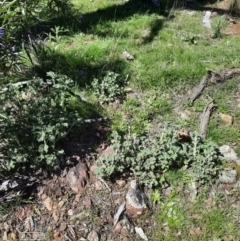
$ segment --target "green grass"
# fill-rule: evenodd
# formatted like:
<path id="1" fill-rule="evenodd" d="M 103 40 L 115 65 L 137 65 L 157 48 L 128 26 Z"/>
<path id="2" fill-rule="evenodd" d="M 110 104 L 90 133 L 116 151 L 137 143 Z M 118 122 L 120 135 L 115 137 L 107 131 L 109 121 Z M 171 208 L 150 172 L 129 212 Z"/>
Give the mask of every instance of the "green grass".
<path id="1" fill-rule="evenodd" d="M 227 197 L 225 197 L 221 194 L 217 192 L 211 197 L 207 194 L 210 190 L 206 190 L 206 194 L 202 189 L 202 192 L 193 203 L 188 202 L 188 206 L 175 191 L 163 202 L 161 202 L 159 211 L 156 215 L 157 225 L 155 228 L 155 235 L 153 235 L 151 240 L 162 240 L 166 241 L 183 240 L 199 241 L 220 240 L 238 240 L 239 233 L 237 220 L 233 219 L 233 215 L 236 215 L 236 211 L 227 204 L 226 203 Z M 191 230 L 199 230 L 198 234 L 191 234 Z"/>

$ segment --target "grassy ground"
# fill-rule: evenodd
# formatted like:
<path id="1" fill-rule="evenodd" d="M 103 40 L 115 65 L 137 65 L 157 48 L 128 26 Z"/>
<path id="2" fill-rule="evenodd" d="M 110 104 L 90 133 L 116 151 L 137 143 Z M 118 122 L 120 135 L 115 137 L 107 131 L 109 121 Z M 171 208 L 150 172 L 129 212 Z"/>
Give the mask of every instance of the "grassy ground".
<path id="1" fill-rule="evenodd" d="M 56 54 L 50 65 L 71 77 L 76 81 L 75 92 L 80 92 L 92 103 L 88 106 L 76 104 L 73 99 L 73 105 L 79 105 L 79 111 L 83 111 L 83 116 L 87 118 L 95 116 L 96 112 L 113 117 L 112 129 L 122 132 L 126 132 L 130 126 L 133 132 L 141 133 L 148 129 L 154 122 L 165 120 L 173 120 L 194 130 L 199 128 L 198 116 L 210 99 L 215 99 L 217 107 L 212 116 L 209 126 L 207 138 L 214 140 L 218 144 L 234 144 L 238 153 L 240 154 L 239 110 L 237 98 L 240 89 L 237 78 L 217 86 L 211 86 L 204 92 L 204 96 L 196 101 L 193 106 L 188 106 L 187 110 L 191 113 L 189 119 L 183 119 L 178 116 L 175 111 L 183 98 L 193 86 L 199 83 L 208 68 L 217 71 L 226 68 L 238 68 L 240 64 L 240 35 L 226 37 L 222 34 L 229 23 L 226 17 L 219 15 L 213 18 L 213 27 L 211 31 L 203 26 L 202 21 L 204 13 L 209 7 L 196 4 L 191 6 L 194 11 L 193 15 L 188 14 L 179 4 L 174 4 L 166 0 L 161 2 L 162 6 L 160 10 L 140 1 L 106 0 L 97 0 L 93 1 L 85 0 L 79 1 L 73 0 L 74 6 L 79 9 L 79 16 L 81 20 L 80 31 L 68 36 L 53 32 L 54 38 L 48 35 L 47 45 L 56 49 Z M 156 210 L 156 227 L 148 234 L 151 240 L 163 240 L 167 241 L 182 240 L 216 241 L 239 240 L 238 219 L 233 217 L 240 215 L 231 207 L 228 201 L 232 195 L 238 200 L 236 193 L 225 196 L 216 192 L 210 197 L 210 186 L 205 194 L 204 189 L 194 203 L 186 204 L 182 198 L 181 192 L 174 192 L 165 200 L 157 200 L 159 204 Z M 91 84 L 94 78 L 102 79 L 107 71 L 112 71 L 127 79 L 128 83 L 126 97 L 118 106 L 118 103 L 101 105 L 92 88 Z M 234 125 L 228 126 L 219 118 L 219 113 L 231 115 L 234 120 Z M 123 59 L 122 53 L 125 48 L 136 59 L 130 62 Z"/>

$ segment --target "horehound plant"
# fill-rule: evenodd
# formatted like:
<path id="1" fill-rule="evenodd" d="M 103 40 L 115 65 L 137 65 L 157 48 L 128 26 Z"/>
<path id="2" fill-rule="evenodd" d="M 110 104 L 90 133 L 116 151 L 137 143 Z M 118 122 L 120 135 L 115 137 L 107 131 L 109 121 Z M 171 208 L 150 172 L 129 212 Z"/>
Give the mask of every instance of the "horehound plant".
<path id="1" fill-rule="evenodd" d="M 185 170 L 188 175 L 192 175 L 193 179 L 199 181 L 200 185 L 213 180 L 219 171 L 218 160 L 219 154 L 217 145 L 210 141 L 203 141 L 198 133 L 196 132 L 191 133 L 189 137 L 190 140 L 185 142 L 180 140 L 178 134 L 182 127 L 172 123 L 167 122 L 165 123 L 160 123 L 157 130 L 152 130 L 144 135 L 139 136 L 136 134 L 129 134 L 122 136 L 116 132 L 113 132 L 110 147 L 114 149 L 115 153 L 110 155 L 103 155 L 97 160 L 98 166 L 96 173 L 98 177 L 113 178 L 116 174 L 120 174 L 124 171 L 130 171 L 139 181 L 141 183 L 149 187 L 154 187 L 160 185 L 166 172 L 177 169 Z"/>

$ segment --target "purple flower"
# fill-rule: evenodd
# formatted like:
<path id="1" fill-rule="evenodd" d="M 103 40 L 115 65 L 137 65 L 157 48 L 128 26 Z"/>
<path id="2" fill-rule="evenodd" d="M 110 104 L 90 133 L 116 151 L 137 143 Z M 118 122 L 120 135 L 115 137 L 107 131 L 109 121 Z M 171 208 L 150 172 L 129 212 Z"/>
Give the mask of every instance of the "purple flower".
<path id="1" fill-rule="evenodd" d="M 0 37 L 1 39 L 4 35 L 4 29 L 2 28 L 0 28 Z"/>
<path id="2" fill-rule="evenodd" d="M 80 75 L 84 75 L 84 70 L 80 69 L 79 72 Z"/>
<path id="3" fill-rule="evenodd" d="M 16 48 L 17 49 L 15 44 L 12 48 L 12 51 L 15 52 L 16 52 Z"/>
<path id="4" fill-rule="evenodd" d="M 83 16 L 81 13 L 79 16 L 80 19 L 84 17 Z"/>

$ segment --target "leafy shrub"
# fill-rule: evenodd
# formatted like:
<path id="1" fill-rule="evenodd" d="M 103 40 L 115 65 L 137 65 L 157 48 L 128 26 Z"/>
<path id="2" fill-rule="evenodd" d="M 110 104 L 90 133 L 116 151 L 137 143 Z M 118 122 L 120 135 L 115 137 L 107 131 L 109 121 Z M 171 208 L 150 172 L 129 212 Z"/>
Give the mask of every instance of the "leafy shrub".
<path id="1" fill-rule="evenodd" d="M 122 99 L 125 93 L 124 87 L 127 83 L 127 80 L 120 77 L 120 75 L 116 73 L 110 71 L 109 70 L 101 81 L 95 78 L 92 83 L 92 85 L 95 95 L 100 99 L 98 100 L 102 103 L 112 102 L 118 98 Z"/>
<path id="2" fill-rule="evenodd" d="M 17 58 L 16 57 L 22 48 L 28 45 L 28 40 L 31 38 L 35 39 L 38 37 L 44 37 L 44 35 L 54 27 L 61 25 L 59 28 L 63 27 L 68 28 L 65 32 L 68 30 L 72 30 L 78 26 L 80 22 L 80 18 L 79 14 L 72 6 L 69 0 L 48 0 L 44 1 L 38 0 L 33 0 L 19 1 L 14 0 L 10 1 L 2 1 L 0 9 L 0 57 L 1 55 L 0 64 L 0 72 L 3 72 L 5 76 L 14 72 L 20 72 L 20 65 L 19 63 L 21 59 L 18 59 L 18 65 L 16 62 Z M 22 60 L 21 62 L 23 65 L 26 61 Z M 58 30 L 57 35 L 61 34 Z"/>
<path id="3" fill-rule="evenodd" d="M 37 77 L 27 82 L 26 86 L 23 88 L 22 84 L 13 84 L 8 86 L 8 90 L 0 96 L 0 123 L 1 129 L 0 136 L 1 142 L 0 147 L 0 151 L 3 156 L 0 166 L 0 175 L 8 171 L 24 171 L 41 167 L 51 168 L 57 165 L 58 156 L 64 152 L 59 145 L 59 141 L 66 137 L 71 130 L 73 126 L 77 125 L 81 120 L 78 113 L 73 110 L 69 109 L 68 105 L 71 97 L 69 93 L 73 81 L 64 76 L 55 75 L 53 72 L 49 72 L 47 81 Z"/>
<path id="4" fill-rule="evenodd" d="M 178 132 L 182 127 L 168 123 L 163 124 L 159 124 L 158 130 L 153 131 L 141 136 L 137 136 L 136 134 L 129 134 L 122 137 L 116 132 L 112 133 L 111 147 L 115 150 L 115 153 L 111 155 L 105 155 L 96 160 L 99 166 L 96 172 L 97 176 L 111 178 L 115 175 L 123 172 L 124 171 L 129 171 L 143 184 L 150 187 L 158 186 L 162 182 L 162 178 L 165 173 L 170 170 L 183 169 L 187 170 L 193 175 L 194 179 L 202 183 L 210 181 L 212 177 L 216 175 L 219 169 L 217 165 L 218 155 L 218 150 L 216 145 L 209 141 L 203 142 L 197 133 L 191 133 L 191 142 L 181 142 L 178 138 Z"/>

